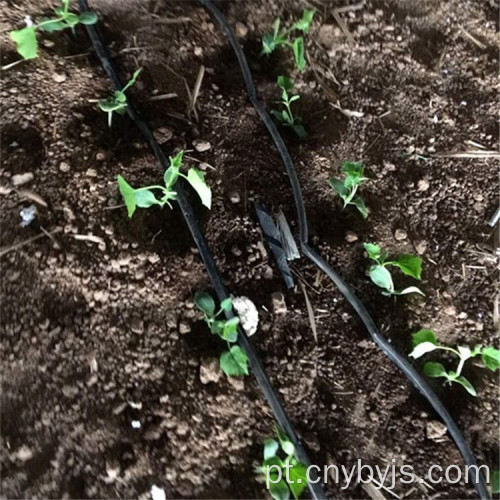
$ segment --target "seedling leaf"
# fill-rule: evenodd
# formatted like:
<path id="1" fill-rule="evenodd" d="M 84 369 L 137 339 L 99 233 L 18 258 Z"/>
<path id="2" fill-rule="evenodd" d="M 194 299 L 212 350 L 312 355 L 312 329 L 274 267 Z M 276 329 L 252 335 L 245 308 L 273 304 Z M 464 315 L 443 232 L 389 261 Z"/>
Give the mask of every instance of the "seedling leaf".
<path id="1" fill-rule="evenodd" d="M 378 286 L 386 290 L 391 293 L 395 292 L 394 291 L 394 286 L 390 272 L 384 267 L 380 265 L 375 265 L 370 267 L 370 277 L 373 282 Z"/>
<path id="2" fill-rule="evenodd" d="M 422 259 L 416 256 L 408 254 L 402 254 L 397 257 L 397 261 L 392 263 L 398 266 L 404 274 L 412 277 L 419 280 L 421 279 L 422 263 Z"/>
<path id="3" fill-rule="evenodd" d="M 222 338 L 230 342 L 235 342 L 238 336 L 237 327 L 239 323 L 239 319 L 237 316 L 225 321 L 222 334 Z"/>
<path id="4" fill-rule="evenodd" d="M 143 208 L 148 208 L 156 204 L 161 204 L 156 198 L 153 192 L 149 190 L 135 190 L 136 206 Z"/>
<path id="5" fill-rule="evenodd" d="M 293 25 L 292 29 L 294 28 L 301 31 L 306 34 L 308 33 L 313 17 L 316 11 L 315 9 L 304 9 L 302 16 L 302 18 Z"/>
<path id="6" fill-rule="evenodd" d="M 32 59 L 37 57 L 37 43 L 35 31 L 36 28 L 34 26 L 30 26 L 19 30 L 11 31 L 10 34 L 11 39 L 16 43 L 16 48 L 18 53 L 25 59 Z"/>
<path id="7" fill-rule="evenodd" d="M 369 258 L 375 261 L 379 261 L 379 260 L 381 256 L 381 249 L 379 245 L 371 243 L 364 243 L 364 247 L 368 254 Z"/>
<path id="8" fill-rule="evenodd" d="M 262 54 L 269 54 L 273 52 L 276 46 L 273 35 L 271 34 L 267 34 L 263 36 L 262 41 Z"/>
<path id="9" fill-rule="evenodd" d="M 86 25 L 91 25 L 96 23 L 98 19 L 96 12 L 92 11 L 84 11 L 86 12 L 82 12 L 79 16 L 79 22 Z"/>
<path id="10" fill-rule="evenodd" d="M 204 173 L 196 168 L 191 168 L 188 172 L 187 179 L 190 184 L 196 191 L 201 200 L 203 205 L 210 209 L 211 207 L 211 191 L 210 187 L 206 183 L 204 177 Z"/>
<path id="11" fill-rule="evenodd" d="M 415 358 L 413 359 L 417 359 L 425 354 L 433 351 L 437 349 L 438 347 L 435 343 L 427 341 L 420 343 L 414 347 L 413 351 L 409 354 L 409 356 Z"/>
<path id="12" fill-rule="evenodd" d="M 481 352 L 482 361 L 483 365 L 489 369 L 494 372 L 500 368 L 500 351 L 492 347 L 484 347 Z"/>
<path id="13" fill-rule="evenodd" d="M 120 192 L 123 198 L 128 211 L 128 217 L 131 218 L 136 208 L 136 198 L 135 189 L 130 186 L 121 175 L 118 175 L 117 178 L 118 183 Z"/>
<path id="14" fill-rule="evenodd" d="M 279 446 L 278 442 L 276 440 L 268 438 L 264 442 L 264 450 L 263 452 L 264 460 L 267 460 L 275 456 L 278 450 Z"/>
<path id="15" fill-rule="evenodd" d="M 278 483 L 271 482 L 269 487 L 269 491 L 271 495 L 274 500 L 289 500 L 290 494 L 286 481 L 282 478 Z"/>
<path id="16" fill-rule="evenodd" d="M 196 292 L 194 296 L 194 301 L 196 306 L 205 314 L 210 317 L 213 317 L 215 313 L 215 303 L 211 295 L 205 292 Z"/>
<path id="17" fill-rule="evenodd" d="M 471 383 L 463 376 L 458 377 L 453 380 L 458 383 L 464 387 L 472 396 L 477 396 L 477 393 L 475 389 Z"/>
<path id="18" fill-rule="evenodd" d="M 428 362 L 424 364 L 423 370 L 425 375 L 429 377 L 434 378 L 443 377 L 448 378 L 448 375 L 444 367 L 441 363 L 435 362 Z"/>
<path id="19" fill-rule="evenodd" d="M 178 179 L 179 175 L 179 167 L 177 166 L 171 166 L 165 171 L 164 176 L 164 182 L 167 189 L 169 189 L 175 184 Z"/>
<path id="20" fill-rule="evenodd" d="M 40 21 L 41 23 L 38 28 L 42 31 L 47 32 L 52 32 L 59 31 L 65 29 L 66 29 L 67 25 L 62 21 L 48 19 L 43 17 Z"/>
<path id="21" fill-rule="evenodd" d="M 184 151 L 182 149 L 177 155 L 173 157 L 169 157 L 169 159 L 171 167 L 175 167 L 180 168 L 182 165 Z"/>
<path id="22" fill-rule="evenodd" d="M 220 305 L 221 309 L 224 311 L 230 311 L 232 308 L 232 299 L 229 297 L 228 297 L 222 301 Z"/>
<path id="23" fill-rule="evenodd" d="M 226 375 L 231 376 L 235 376 L 248 375 L 248 359 L 246 353 L 238 346 L 236 345 L 231 347 L 231 349 L 221 354 L 220 359 L 220 365 L 222 370 Z"/>
<path id="24" fill-rule="evenodd" d="M 297 67 L 298 67 L 298 69 L 302 71 L 305 67 L 306 65 L 306 61 L 304 55 L 304 45 L 303 38 L 299 37 L 294 40 L 293 45 L 293 50 Z"/>
<path id="25" fill-rule="evenodd" d="M 428 329 L 422 329 L 412 335 L 412 341 L 413 347 L 415 347 L 420 344 L 425 342 L 429 342 L 434 344 L 437 345 L 437 340 L 433 331 Z"/>
<path id="26" fill-rule="evenodd" d="M 291 91 L 293 88 L 293 83 L 289 77 L 281 75 L 279 77 L 278 75 L 277 83 L 279 87 L 283 90 L 287 92 Z"/>
<path id="27" fill-rule="evenodd" d="M 332 177 L 328 180 L 328 182 L 331 188 L 335 191 L 343 198 L 348 195 L 348 189 L 345 187 L 343 182 L 336 178 Z"/>
<path id="28" fill-rule="evenodd" d="M 307 486 L 307 468 L 301 463 L 296 463 L 289 470 L 289 474 L 290 482 L 288 482 L 289 487 L 295 499 L 299 498 L 301 494 Z"/>
<path id="29" fill-rule="evenodd" d="M 415 286 L 411 286 L 399 291 L 394 291 L 394 295 L 404 295 L 412 293 L 416 293 L 424 296 L 426 295 L 417 287 Z"/>
<path id="30" fill-rule="evenodd" d="M 368 216 L 368 211 L 366 206 L 362 198 L 361 198 L 357 196 L 352 200 L 352 202 L 357 208 L 360 213 L 361 213 L 362 217 L 366 219 Z"/>
<path id="31" fill-rule="evenodd" d="M 495 470 L 492 472 L 491 481 L 491 492 L 495 494 L 496 493 L 500 493 L 500 470 Z"/>

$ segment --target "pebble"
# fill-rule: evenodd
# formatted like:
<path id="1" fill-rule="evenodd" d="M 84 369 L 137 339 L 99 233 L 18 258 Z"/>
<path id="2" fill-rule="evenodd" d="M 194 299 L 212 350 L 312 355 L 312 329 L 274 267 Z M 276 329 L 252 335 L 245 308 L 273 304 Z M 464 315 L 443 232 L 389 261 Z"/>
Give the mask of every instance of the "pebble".
<path id="1" fill-rule="evenodd" d="M 59 170 L 64 173 L 69 172 L 70 168 L 70 166 L 69 164 L 65 162 L 61 162 L 59 166 Z"/>
<path id="2" fill-rule="evenodd" d="M 348 242 L 354 242 L 358 240 L 358 235 L 351 231 L 347 231 L 345 236 L 345 240 Z"/>
<path id="3" fill-rule="evenodd" d="M 418 181 L 418 190 L 421 191 L 427 191 L 429 187 L 429 183 L 426 179 L 422 179 Z"/>
<path id="4" fill-rule="evenodd" d="M 181 321 L 179 324 L 179 333 L 181 334 L 185 334 L 190 333 L 191 329 L 191 327 L 189 323 L 185 321 Z"/>
<path id="5" fill-rule="evenodd" d="M 242 251 L 235 243 L 231 248 L 231 253 L 237 257 L 241 256 L 242 255 Z"/>
<path id="6" fill-rule="evenodd" d="M 30 172 L 26 172 L 28 173 L 13 175 L 11 179 L 13 185 L 15 186 L 19 186 L 27 183 L 32 181 L 34 178 L 34 174 Z"/>
<path id="7" fill-rule="evenodd" d="M 194 50 L 194 55 L 198 57 L 201 56 L 202 56 L 203 52 L 202 48 L 200 47 L 195 47 Z"/>
<path id="8" fill-rule="evenodd" d="M 244 37 L 246 36 L 248 32 L 248 28 L 242 23 L 241 22 L 237 22 L 235 25 L 235 33 L 237 37 Z"/>
<path id="9" fill-rule="evenodd" d="M 401 241 L 406 239 L 407 237 L 407 232 L 401 229 L 397 229 L 395 232 L 394 236 L 396 240 Z"/>
<path id="10" fill-rule="evenodd" d="M 229 196 L 230 201 L 234 204 L 236 204 L 240 202 L 240 197 L 239 193 L 235 192 L 231 192 Z"/>
<path id="11" fill-rule="evenodd" d="M 66 79 L 66 75 L 57 73 L 53 73 L 52 75 L 52 79 L 57 83 L 61 83 L 65 81 Z"/>
<path id="12" fill-rule="evenodd" d="M 192 144 L 197 152 L 204 152 L 210 150 L 211 146 L 211 145 L 208 141 L 198 140 L 194 140 Z"/>
<path id="13" fill-rule="evenodd" d="M 138 334 L 142 334 L 144 330 L 144 323 L 140 318 L 134 317 L 133 317 L 130 323 L 130 328 L 132 332 Z"/>
<path id="14" fill-rule="evenodd" d="M 240 320 L 242 328 L 244 329 L 248 336 L 254 335 L 257 330 L 259 319 L 258 311 L 254 303 L 247 297 L 243 296 L 239 297 L 235 297 L 233 300 L 233 306 Z"/>
<path id="15" fill-rule="evenodd" d="M 241 377 L 227 377 L 227 379 L 229 383 L 235 390 L 240 391 L 244 390 L 244 379 Z"/>
<path id="16" fill-rule="evenodd" d="M 436 420 L 432 420 L 427 423 L 426 428 L 426 435 L 428 439 L 435 440 L 442 438 L 447 432 L 447 427 L 441 422 Z"/>
<path id="17" fill-rule="evenodd" d="M 33 452 L 30 448 L 25 445 L 22 445 L 15 453 L 14 455 L 16 459 L 20 460 L 21 462 L 25 462 L 29 460 L 34 456 Z"/>
<path id="18" fill-rule="evenodd" d="M 213 356 L 209 358 L 203 358 L 201 362 L 200 369 L 200 380 L 202 384 L 207 384 L 212 382 L 217 383 L 220 379 L 222 375 L 222 372 L 219 365 L 219 360 Z"/>
<path id="19" fill-rule="evenodd" d="M 449 315 L 450 316 L 455 316 L 456 314 L 456 308 L 453 306 L 449 306 L 445 308 L 444 309 L 445 314 Z"/>
<path id="20" fill-rule="evenodd" d="M 425 252 L 427 248 L 427 243 L 425 240 L 421 240 L 415 244 L 415 248 L 417 252 L 419 255 L 423 255 Z"/>
<path id="21" fill-rule="evenodd" d="M 284 314 L 287 312 L 287 308 L 284 295 L 280 292 L 274 292 L 271 297 L 272 301 L 272 306 L 275 314 Z"/>

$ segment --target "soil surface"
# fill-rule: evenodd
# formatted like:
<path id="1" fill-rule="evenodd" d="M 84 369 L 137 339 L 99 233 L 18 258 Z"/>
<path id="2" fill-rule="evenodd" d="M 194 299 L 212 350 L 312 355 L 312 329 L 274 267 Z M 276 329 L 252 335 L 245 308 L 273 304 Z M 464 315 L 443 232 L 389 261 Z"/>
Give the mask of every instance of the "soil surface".
<path id="1" fill-rule="evenodd" d="M 40 57 L 3 71 L 0 190 L 2 235 L 1 325 L 2 343 L 1 443 L 2 493 L 3 498 L 149 498 L 152 484 L 164 489 L 168 498 L 253 498 L 266 496 L 265 486 L 256 480 L 253 470 L 260 460 L 263 440 L 273 433 L 273 417 L 252 375 L 237 381 L 221 376 L 210 363 L 223 347 L 210 334 L 193 304 L 193 292 L 211 288 L 180 212 L 156 208 L 140 210 L 129 221 L 116 186 L 117 173 L 134 185 L 156 184 L 162 172 L 129 118 L 116 115 L 111 129 L 95 101 L 113 91 L 80 26 L 74 36 L 69 32 L 39 35 Z M 350 5 L 340 0 L 220 2 L 249 59 L 259 94 L 270 109 L 280 96 L 275 83 L 278 74 L 291 75 L 302 98 L 296 103 L 309 134 L 302 142 L 283 130 L 299 175 L 306 201 L 312 243 L 355 289 L 384 333 L 404 355 L 411 351 L 411 334 L 421 328 L 432 328 L 445 345 L 497 344 L 496 238 L 487 222 L 498 205 L 498 158 L 448 156 L 458 152 L 498 150 L 498 11 L 495 1 L 437 0 L 367 1 L 362 7 L 339 13 L 343 29 L 335 19 L 334 8 Z M 462 459 L 448 435 L 436 437 L 436 418 L 426 402 L 376 347 L 338 290 L 305 259 L 292 262 L 297 288 L 287 292 L 258 225 L 252 202 L 260 201 L 273 211 L 283 210 L 296 231 L 294 204 L 282 163 L 266 131 L 248 100 L 235 58 L 222 31 L 195 1 L 92 1 L 124 81 L 139 67 L 145 68 L 130 94 L 169 156 L 184 147 L 188 164 L 204 167 L 214 198 L 211 212 L 191 197 L 226 284 L 233 294 L 251 297 L 260 311 L 260 325 L 253 342 L 315 464 L 353 465 L 359 460 L 372 465 L 410 464 L 422 479 L 431 465 L 462 465 Z M 473 362 L 464 371 L 480 393 L 475 399 L 459 386 L 443 387 L 439 380 L 430 381 L 458 423 L 479 462 L 498 469 L 498 378 Z M 366 276 L 369 265 L 361 243 L 378 242 L 393 253 L 418 253 L 423 258 L 423 297 L 384 298 Z M 307 6 L 318 9 L 309 35 L 305 37 L 308 66 L 302 74 L 294 70 L 290 52 L 279 49 L 269 59 L 259 57 L 260 41 L 278 15 L 287 25 Z M 359 190 L 371 213 L 365 221 L 351 206 L 344 210 L 326 180 L 339 173 L 343 161 L 363 161 L 369 181 Z M 7 34 L 29 14 L 35 19 L 49 14 L 51 1 L 2 1 L 1 34 L 2 67 L 19 59 Z M 470 484 L 396 484 L 394 492 L 400 498 L 477 498 Z M 347 490 L 330 480 L 326 488 L 331 498 L 370 498 L 363 486 L 354 482 Z M 194 113 L 189 98 L 201 66 L 206 67 Z M 37 206 L 36 220 L 21 228 L 20 209 Z M 316 318 L 317 343 L 312 332 L 301 281 L 304 285 Z M 287 310 L 272 303 L 274 293 L 284 293 Z M 416 284 L 395 272 L 397 285 Z M 2 252 L 39 234 L 43 237 Z"/>

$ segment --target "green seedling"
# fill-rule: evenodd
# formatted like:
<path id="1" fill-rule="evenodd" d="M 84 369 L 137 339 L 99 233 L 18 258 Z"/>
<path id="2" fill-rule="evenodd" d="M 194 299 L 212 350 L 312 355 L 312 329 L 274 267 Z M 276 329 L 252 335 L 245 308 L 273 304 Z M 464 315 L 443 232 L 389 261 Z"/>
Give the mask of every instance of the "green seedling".
<path id="1" fill-rule="evenodd" d="M 456 371 L 446 371 L 445 367 L 440 362 L 426 362 L 423 368 L 425 375 L 435 378 L 444 378 L 447 384 L 457 383 L 461 385 L 473 396 L 477 396 L 476 390 L 470 382 L 461 374 L 466 361 L 477 356 L 481 356 L 482 365 L 494 372 L 500 368 L 500 350 L 490 347 L 486 347 L 476 346 L 472 351 L 469 347 L 459 346 L 455 349 L 438 344 L 435 334 L 432 330 L 423 329 L 412 335 L 413 350 L 409 356 L 417 359 L 426 354 L 433 351 L 438 350 L 449 352 L 455 355 L 460 359 Z"/>
<path id="2" fill-rule="evenodd" d="M 131 218 L 137 207 L 144 208 L 148 208 L 154 205 L 158 205 L 162 207 L 166 204 L 172 209 L 170 202 L 176 200 L 177 194 L 173 188 L 179 177 L 186 179 L 196 192 L 205 206 L 210 209 L 211 205 L 211 192 L 210 187 L 206 184 L 203 172 L 195 168 L 190 168 L 186 175 L 181 172 L 182 160 L 184 151 L 182 150 L 174 157 L 169 157 L 170 165 L 164 174 L 164 185 L 155 185 L 138 188 L 134 188 L 128 184 L 122 176 L 118 175 L 117 179 L 120 192 L 123 198 L 128 211 L 129 218 Z M 160 191 L 161 195 L 158 199 L 153 192 L 155 190 Z"/>
<path id="3" fill-rule="evenodd" d="M 307 469 L 306 465 L 298 461 L 295 456 L 295 446 L 288 437 L 278 428 L 276 428 L 278 440 L 269 438 L 264 441 L 263 460 L 262 466 L 256 468 L 256 473 L 264 475 L 267 487 L 273 499 L 278 500 L 289 500 L 291 491 L 294 498 L 298 499 L 302 493 L 307 487 L 308 483 L 307 478 Z"/>
<path id="4" fill-rule="evenodd" d="M 379 245 L 365 242 L 364 247 L 368 254 L 369 258 L 376 263 L 370 267 L 370 277 L 373 283 L 383 289 L 382 294 L 388 296 L 394 295 L 394 296 L 412 293 L 417 293 L 424 296 L 425 295 L 420 289 L 415 286 L 411 286 L 401 290 L 395 290 L 392 276 L 386 266 L 398 267 L 404 274 L 419 280 L 421 279 L 422 258 L 409 254 L 401 254 L 397 256 L 395 260 L 388 260 L 388 252 L 382 251 Z"/>
<path id="5" fill-rule="evenodd" d="M 295 62 L 299 70 L 303 70 L 306 65 L 306 60 L 304 56 L 304 41 L 302 36 L 297 37 L 291 42 L 291 36 L 292 32 L 297 31 L 307 34 L 316 9 L 304 9 L 301 19 L 293 24 L 290 28 L 281 30 L 280 29 L 281 20 L 278 18 L 274 21 L 273 28 L 273 33 L 265 35 L 262 39 L 262 49 L 261 54 L 270 54 L 280 45 L 292 48 L 294 54 Z"/>
<path id="6" fill-rule="evenodd" d="M 293 83 L 287 76 L 279 76 L 277 82 L 278 86 L 282 89 L 282 94 L 281 101 L 279 101 L 283 107 L 282 111 L 276 110 L 271 110 L 271 114 L 280 122 L 284 125 L 290 127 L 297 135 L 301 139 L 306 137 L 306 131 L 302 124 L 302 118 L 294 115 L 291 109 L 291 103 L 300 99 L 300 95 L 293 95 L 289 96 L 289 92 L 293 89 Z"/>
<path id="7" fill-rule="evenodd" d="M 243 349 L 237 345 L 230 345 L 236 343 L 238 336 L 238 329 L 239 319 L 236 315 L 229 319 L 224 319 L 220 317 L 226 312 L 232 311 L 232 302 L 231 298 L 224 299 L 220 304 L 220 309 L 216 312 L 215 302 L 211 295 L 205 292 L 195 292 L 194 301 L 197 308 L 203 312 L 205 321 L 209 327 L 211 332 L 227 342 L 228 347 L 228 351 L 223 352 L 220 356 L 220 366 L 223 372 L 229 376 L 237 376 L 248 375 L 248 359 L 247 355 Z"/>
<path id="8" fill-rule="evenodd" d="M 111 127 L 112 123 L 112 115 L 114 111 L 121 115 L 125 113 L 127 106 L 127 97 L 125 93 L 127 89 L 134 85 L 139 75 L 143 68 L 139 68 L 139 69 L 135 71 L 132 77 L 122 89 L 115 91 L 111 97 L 99 100 L 98 105 L 100 109 L 108 114 L 108 126 Z"/>
<path id="9" fill-rule="evenodd" d="M 367 178 L 363 176 L 364 172 L 364 167 L 361 163 L 355 162 L 345 162 L 342 167 L 342 171 L 345 175 L 344 181 L 331 177 L 328 182 L 330 186 L 342 199 L 344 203 L 344 208 L 348 205 L 354 205 L 365 219 L 368 217 L 368 212 L 363 200 L 357 193 L 359 187 Z"/>
<path id="10" fill-rule="evenodd" d="M 491 489 L 491 493 L 496 494 L 500 493 L 500 470 L 497 469 L 492 472 L 492 475 L 490 483 Z"/>
<path id="11" fill-rule="evenodd" d="M 88 25 L 96 23 L 98 18 L 96 13 L 92 11 L 84 11 L 80 15 L 69 12 L 69 6 L 70 0 L 61 0 L 61 6 L 54 8 L 55 18 L 41 18 L 38 23 L 33 23 L 28 15 L 25 19 L 27 26 L 19 30 L 10 31 L 10 37 L 16 44 L 17 52 L 25 59 L 32 59 L 37 57 L 38 53 L 38 45 L 36 35 L 37 30 L 48 32 L 59 31 L 70 28 L 74 33 L 74 27 L 80 23 Z"/>

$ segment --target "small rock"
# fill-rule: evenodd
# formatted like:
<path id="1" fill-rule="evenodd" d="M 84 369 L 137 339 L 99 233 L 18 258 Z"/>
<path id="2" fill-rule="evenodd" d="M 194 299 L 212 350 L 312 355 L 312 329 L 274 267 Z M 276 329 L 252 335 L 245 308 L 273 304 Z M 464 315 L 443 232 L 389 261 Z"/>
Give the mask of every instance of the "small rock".
<path id="1" fill-rule="evenodd" d="M 62 393 L 67 397 L 72 397 L 77 395 L 79 391 L 78 387 L 74 385 L 64 385 L 62 388 Z"/>
<path id="2" fill-rule="evenodd" d="M 252 336 L 256 331 L 258 326 L 259 318 L 258 312 L 256 306 L 248 297 L 242 296 L 240 297 L 235 297 L 232 302 L 235 310 L 239 316 L 242 328 L 244 329 L 248 336 Z"/>
<path id="3" fill-rule="evenodd" d="M 417 252 L 419 255 L 423 255 L 426 251 L 427 247 L 427 243 L 425 240 L 421 240 L 415 244 L 415 248 Z"/>
<path id="4" fill-rule="evenodd" d="M 11 179 L 13 185 L 15 186 L 19 186 L 27 183 L 32 181 L 34 178 L 34 174 L 30 172 L 26 172 L 28 173 L 13 175 Z"/>
<path id="5" fill-rule="evenodd" d="M 248 28 L 242 23 L 241 22 L 237 22 L 235 25 L 235 32 L 236 36 L 242 38 L 246 36 L 248 32 Z"/>
<path id="6" fill-rule="evenodd" d="M 273 279 L 273 270 L 270 266 L 266 266 L 264 269 L 263 275 L 264 279 L 269 280 Z"/>
<path id="7" fill-rule="evenodd" d="M 460 312 L 458 316 L 458 318 L 464 320 L 462 319 L 466 319 L 468 318 L 468 314 L 465 312 Z"/>
<path id="8" fill-rule="evenodd" d="M 203 384 L 207 384 L 211 382 L 217 383 L 220 379 L 222 372 L 219 365 L 219 360 L 213 356 L 209 358 L 203 358 L 200 367 L 200 380 Z"/>
<path id="9" fill-rule="evenodd" d="M 119 463 L 110 463 L 106 462 L 106 471 L 108 478 L 110 481 L 114 481 L 118 478 L 120 471 L 120 467 Z"/>
<path id="10" fill-rule="evenodd" d="M 192 144 L 197 152 L 204 152 L 210 150 L 211 146 L 211 144 L 207 141 L 205 141 L 197 139 L 198 140 L 194 140 Z"/>
<path id="11" fill-rule="evenodd" d="M 42 39 L 42 45 L 47 48 L 51 48 L 55 46 L 55 42 L 51 41 L 53 40 L 44 39 L 43 41 Z"/>
<path id="12" fill-rule="evenodd" d="M 231 192 L 229 196 L 230 201 L 234 204 L 236 204 L 240 202 L 240 197 L 239 193 L 235 192 Z"/>
<path id="13" fill-rule="evenodd" d="M 345 236 L 345 240 L 348 242 L 354 242 L 358 240 L 358 235 L 351 231 L 347 231 Z"/>
<path id="14" fill-rule="evenodd" d="M 96 160 L 99 161 L 104 161 L 106 157 L 106 154 L 103 152 L 100 152 L 96 153 Z"/>
<path id="15" fill-rule="evenodd" d="M 332 47 L 335 42 L 336 34 L 335 25 L 323 24 L 319 29 L 318 35 L 318 39 L 321 44 L 328 48 Z"/>
<path id="16" fill-rule="evenodd" d="M 240 391 L 244 390 L 244 381 L 243 377 L 227 377 L 227 380 L 232 387 L 236 390 Z"/>
<path id="17" fill-rule="evenodd" d="M 418 181 L 418 190 L 421 191 L 427 191 L 429 187 L 429 183 L 426 179 L 422 179 Z"/>
<path id="18" fill-rule="evenodd" d="M 186 334 L 190 332 L 191 331 L 191 327 L 189 323 L 186 321 L 181 321 L 179 324 L 179 333 L 182 334 Z"/>
<path id="19" fill-rule="evenodd" d="M 426 428 L 426 435 L 428 439 L 435 440 L 442 438 L 447 432 L 447 428 L 441 421 L 432 420 L 427 423 Z"/>
<path id="20" fill-rule="evenodd" d="M 236 244 L 231 247 L 231 253 L 237 257 L 241 256 L 242 255 L 242 251 Z"/>
<path id="21" fill-rule="evenodd" d="M 195 47 L 194 50 L 194 55 L 198 57 L 202 56 L 203 52 L 202 48 L 200 47 Z"/>
<path id="22" fill-rule="evenodd" d="M 25 445 L 22 445 L 14 454 L 15 458 L 21 462 L 25 462 L 29 460 L 34 456 L 33 452 L 30 448 Z"/>
<path id="23" fill-rule="evenodd" d="M 183 422 L 177 425 L 176 433 L 180 436 L 185 436 L 188 434 L 189 430 L 189 425 L 185 422 Z"/>
<path id="24" fill-rule="evenodd" d="M 394 236 L 396 240 L 401 241 L 406 239 L 407 237 L 407 232 L 401 229 L 397 229 L 395 232 Z"/>
<path id="25" fill-rule="evenodd" d="M 453 306 L 449 306 L 445 308 L 444 309 L 445 314 L 449 315 L 450 316 L 455 316 L 457 311 L 456 312 L 456 308 Z"/>
<path id="26" fill-rule="evenodd" d="M 151 489 L 151 496 L 152 500 L 166 500 L 166 495 L 164 489 L 156 486 L 157 485 L 153 485 Z"/>
<path id="27" fill-rule="evenodd" d="M 60 171 L 65 173 L 70 171 L 70 166 L 69 164 L 65 162 L 61 162 L 59 166 L 59 169 Z"/>
<path id="28" fill-rule="evenodd" d="M 144 330 L 144 325 L 143 321 L 139 318 L 137 317 L 133 317 L 130 324 L 130 328 L 133 333 L 138 334 L 142 334 Z"/>
<path id="29" fill-rule="evenodd" d="M 274 292 L 271 297 L 272 301 L 272 306 L 275 314 L 284 314 L 287 312 L 287 308 L 284 295 L 280 292 Z"/>
<path id="30" fill-rule="evenodd" d="M 65 81 L 66 79 L 66 75 L 62 74 L 54 73 L 52 75 L 52 79 L 57 83 L 61 83 Z"/>

